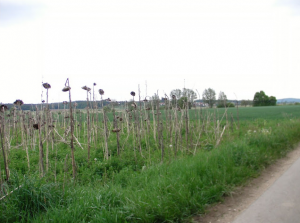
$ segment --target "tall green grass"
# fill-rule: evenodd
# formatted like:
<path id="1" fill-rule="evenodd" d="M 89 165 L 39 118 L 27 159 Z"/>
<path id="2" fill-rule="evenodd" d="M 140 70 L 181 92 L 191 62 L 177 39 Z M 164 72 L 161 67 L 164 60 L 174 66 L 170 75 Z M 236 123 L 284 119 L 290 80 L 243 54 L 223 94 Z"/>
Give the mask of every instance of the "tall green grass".
<path id="1" fill-rule="evenodd" d="M 9 185 L 5 184 L 2 185 L 1 192 L 5 191 L 8 195 L 0 201 L 0 222 L 29 222 L 38 215 L 43 212 L 49 209 L 50 207 L 59 205 L 65 200 L 63 191 L 58 184 L 50 183 L 44 181 L 34 177 L 29 178 L 25 175 L 21 180 L 17 174 L 13 173 Z"/>
<path id="2" fill-rule="evenodd" d="M 219 201 L 237 186 L 242 184 L 249 179 L 258 175 L 260 171 L 277 159 L 283 156 L 299 142 L 300 136 L 300 119 L 284 119 L 278 126 L 278 121 L 271 121 L 259 123 L 249 124 L 249 131 L 239 132 L 234 141 L 226 141 L 218 147 L 211 150 L 201 150 L 194 156 L 186 156 L 160 164 L 151 165 L 147 164 L 140 171 L 129 167 L 114 171 L 106 178 L 102 175 L 95 175 L 93 181 L 86 178 L 86 182 L 69 183 L 64 185 L 44 182 L 33 178 L 20 181 L 14 179 L 13 189 L 21 184 L 24 185 L 1 201 L 0 211 L 1 215 L 0 222 L 13 222 L 18 221 L 29 222 L 181 222 L 195 214 L 204 212 L 206 206 Z"/>

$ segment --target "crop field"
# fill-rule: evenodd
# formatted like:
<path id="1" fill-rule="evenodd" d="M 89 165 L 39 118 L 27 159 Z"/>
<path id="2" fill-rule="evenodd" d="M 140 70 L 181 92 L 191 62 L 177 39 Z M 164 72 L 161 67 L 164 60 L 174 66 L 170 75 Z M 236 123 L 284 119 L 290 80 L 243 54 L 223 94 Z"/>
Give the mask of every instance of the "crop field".
<path id="1" fill-rule="evenodd" d="M 0 222 L 188 222 L 191 216 L 204 213 L 207 205 L 220 201 L 233 190 L 249 179 L 258 175 L 262 169 L 284 155 L 300 141 L 300 106 L 241 107 L 216 109 L 179 109 L 176 104 L 160 107 L 156 101 L 145 101 L 140 104 L 136 102 L 130 102 L 122 109 L 112 103 L 109 111 L 91 106 L 84 110 L 78 110 L 71 105 L 60 111 L 49 110 L 46 104 L 32 112 L 21 110 L 21 104 L 16 103 L 14 109 L 6 110 L 2 108 L 1 116 L 0 195 Z"/>
<path id="2" fill-rule="evenodd" d="M 240 121 L 253 121 L 258 119 L 271 120 L 281 120 L 287 118 L 300 118 L 300 105 L 283 105 L 279 106 L 273 106 L 251 107 L 244 107 L 238 106 L 239 118 Z M 217 108 L 213 109 L 203 108 L 201 112 L 199 108 L 194 108 L 189 111 L 189 119 L 192 120 L 198 119 L 197 114 L 204 113 L 202 114 L 211 113 L 216 113 L 220 118 L 225 112 L 225 108 Z M 234 119 L 237 120 L 237 107 L 233 108 L 226 108 L 228 115 L 232 114 Z M 162 114 L 162 118 L 165 118 L 165 110 L 161 110 Z M 111 121 L 114 115 L 108 114 Z M 152 120 L 152 117 L 149 118 Z"/>
<path id="3" fill-rule="evenodd" d="M 258 119 L 271 120 L 281 120 L 287 118 L 300 118 L 300 106 L 296 105 L 292 106 L 274 106 L 252 107 L 239 107 L 239 120 L 244 121 L 253 121 Z M 237 116 L 236 108 L 228 108 L 228 113 L 232 112 L 234 117 L 236 120 Z M 224 113 L 224 109 L 220 109 L 220 113 Z"/>

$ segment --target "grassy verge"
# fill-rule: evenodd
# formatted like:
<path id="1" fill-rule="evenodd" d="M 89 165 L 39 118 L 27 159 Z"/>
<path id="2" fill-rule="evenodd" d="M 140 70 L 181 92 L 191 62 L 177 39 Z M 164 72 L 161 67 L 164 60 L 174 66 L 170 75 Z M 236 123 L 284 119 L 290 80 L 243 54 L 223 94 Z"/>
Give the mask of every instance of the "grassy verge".
<path id="1" fill-rule="evenodd" d="M 201 150 L 194 156 L 187 156 L 176 160 L 150 166 L 145 166 L 142 171 L 135 171 L 130 168 L 124 168 L 117 173 L 113 174 L 107 182 L 91 181 L 84 184 L 55 184 L 31 178 L 21 180 L 23 186 L 1 201 L 0 210 L 1 214 L 0 218 L 1 222 L 97 222 L 182 222 L 192 215 L 203 212 L 207 204 L 218 202 L 238 185 L 243 184 L 247 179 L 257 176 L 260 171 L 277 159 L 285 155 L 300 140 L 300 120 L 281 120 L 280 125 L 275 121 L 269 123 L 267 128 L 263 125 L 259 128 L 251 129 L 232 142 L 227 141 L 218 147 L 209 151 Z M 18 177 L 15 177 L 11 188 L 19 187 Z"/>

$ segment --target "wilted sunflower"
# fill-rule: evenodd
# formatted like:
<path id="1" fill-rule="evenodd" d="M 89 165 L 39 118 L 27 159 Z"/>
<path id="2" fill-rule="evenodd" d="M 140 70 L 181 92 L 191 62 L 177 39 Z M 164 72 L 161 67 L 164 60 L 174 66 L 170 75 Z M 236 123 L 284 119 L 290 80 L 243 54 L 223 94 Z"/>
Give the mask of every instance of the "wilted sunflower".
<path id="1" fill-rule="evenodd" d="M 100 95 L 104 95 L 104 90 L 103 89 L 99 89 L 99 93 Z"/>
<path id="2" fill-rule="evenodd" d="M 115 133 L 120 131 L 122 129 L 113 129 L 112 132 L 116 132 Z"/>
<path id="3" fill-rule="evenodd" d="M 2 112 L 7 110 L 9 108 L 5 105 L 1 105 L 0 107 L 1 111 Z"/>
<path id="4" fill-rule="evenodd" d="M 68 92 L 71 88 L 72 87 L 66 86 L 61 90 L 64 92 Z"/>
<path id="5" fill-rule="evenodd" d="M 173 97 L 171 98 L 176 99 L 176 96 L 174 95 L 171 96 Z"/>
<path id="6" fill-rule="evenodd" d="M 37 124 L 33 124 L 33 128 L 35 129 L 39 129 L 39 125 Z"/>
<path id="7" fill-rule="evenodd" d="M 90 91 L 92 89 L 86 86 L 84 86 L 81 88 L 87 91 Z"/>
<path id="8" fill-rule="evenodd" d="M 133 96 L 135 96 L 135 92 L 133 91 L 129 93 Z"/>
<path id="9" fill-rule="evenodd" d="M 51 87 L 52 86 L 48 83 L 44 83 L 42 84 L 45 89 L 50 89 Z"/>
<path id="10" fill-rule="evenodd" d="M 14 102 L 15 105 L 22 106 L 24 104 L 22 100 L 18 99 Z"/>

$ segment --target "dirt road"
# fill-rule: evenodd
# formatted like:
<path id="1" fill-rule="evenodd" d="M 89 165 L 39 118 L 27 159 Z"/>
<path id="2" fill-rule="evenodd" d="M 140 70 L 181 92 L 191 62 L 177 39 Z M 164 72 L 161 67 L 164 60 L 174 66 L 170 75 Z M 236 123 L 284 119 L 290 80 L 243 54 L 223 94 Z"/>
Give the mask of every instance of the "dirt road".
<path id="1" fill-rule="evenodd" d="M 205 215 L 195 217 L 193 222 L 210 223 L 280 223 L 295 223 L 300 222 L 300 145 L 295 150 L 291 151 L 286 157 L 277 161 L 262 172 L 259 177 L 247 183 L 246 186 L 239 188 L 231 194 L 231 196 L 225 198 L 224 202 L 220 203 L 209 208 Z"/>

